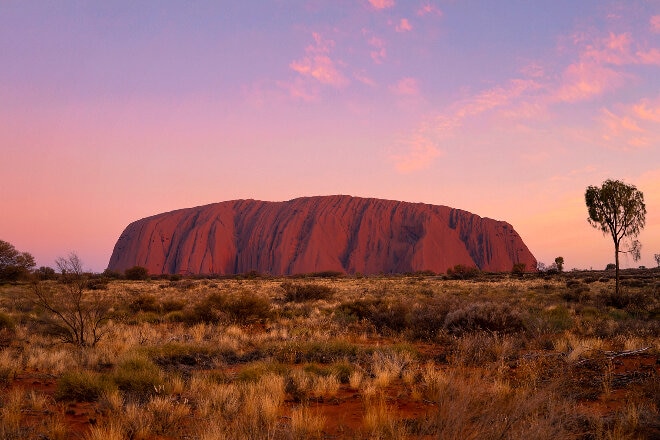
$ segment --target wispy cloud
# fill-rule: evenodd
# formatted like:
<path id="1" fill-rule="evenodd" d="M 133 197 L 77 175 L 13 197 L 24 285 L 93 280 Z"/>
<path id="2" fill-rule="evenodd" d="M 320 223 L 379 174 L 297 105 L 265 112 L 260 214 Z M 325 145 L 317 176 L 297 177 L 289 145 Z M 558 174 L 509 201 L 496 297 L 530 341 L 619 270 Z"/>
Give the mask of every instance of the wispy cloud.
<path id="1" fill-rule="evenodd" d="M 368 0 L 371 5 L 371 6 L 378 10 L 387 9 L 393 7 L 395 3 L 394 0 Z"/>
<path id="2" fill-rule="evenodd" d="M 616 112 L 608 109 L 603 109 L 601 118 L 602 128 L 602 138 L 608 147 L 621 150 L 627 150 L 650 147 L 660 142 L 660 98 L 654 101 L 643 99 L 634 104 L 625 106 L 619 106 Z"/>
<path id="3" fill-rule="evenodd" d="M 361 83 L 371 87 L 375 87 L 377 84 L 375 80 L 364 72 L 365 71 L 358 71 L 353 74 L 354 78 Z"/>
<path id="4" fill-rule="evenodd" d="M 396 169 L 401 172 L 411 172 L 428 167 L 443 153 L 439 146 L 442 142 L 452 137 L 457 129 L 463 125 L 465 120 L 495 109 L 509 106 L 526 92 L 538 88 L 538 84 L 534 81 L 523 79 L 514 79 L 504 86 L 500 86 L 489 89 L 457 102 L 449 107 L 446 111 L 423 119 L 408 139 L 399 143 L 399 149 L 406 150 L 402 153 L 390 156 L 394 159 Z M 417 82 L 411 78 L 405 78 L 390 89 L 393 91 L 397 90 L 401 92 L 412 93 L 416 90 Z"/>
<path id="5" fill-rule="evenodd" d="M 660 65 L 660 49 L 653 48 L 651 49 L 638 51 L 636 54 L 639 63 L 649 65 Z"/>
<path id="6" fill-rule="evenodd" d="M 290 68 L 304 77 L 312 78 L 324 85 L 329 85 L 335 87 L 342 87 L 350 83 L 345 76 L 339 69 L 336 62 L 329 56 L 334 46 L 333 40 L 324 40 L 319 33 L 313 33 L 314 44 L 309 45 L 305 50 L 305 55 L 301 60 L 294 61 L 290 64 Z"/>
<path id="7" fill-rule="evenodd" d="M 556 93 L 556 99 L 560 101 L 569 102 L 576 102 L 590 99 L 603 94 L 617 88 L 623 84 L 625 76 L 624 74 L 613 69 L 595 63 L 583 62 L 579 62 L 574 64 L 569 65 L 565 70 L 562 77 L 563 81 Z"/>
<path id="8" fill-rule="evenodd" d="M 653 122 L 660 123 L 660 99 L 656 99 L 654 102 L 648 99 L 643 99 L 633 106 L 633 112 L 639 119 Z"/>
<path id="9" fill-rule="evenodd" d="M 286 92 L 290 97 L 295 99 L 309 102 L 314 101 L 318 98 L 318 90 L 307 82 L 300 78 L 296 78 L 292 81 L 278 81 L 277 83 L 278 87 Z"/>
<path id="10" fill-rule="evenodd" d="M 403 78 L 396 83 L 389 87 L 390 91 L 397 95 L 402 96 L 417 96 L 419 93 L 419 86 L 417 81 L 415 78 L 407 77 Z"/>
<path id="11" fill-rule="evenodd" d="M 408 173 L 427 168 L 431 165 L 436 158 L 443 154 L 433 141 L 424 135 L 416 135 L 404 142 L 403 149 L 407 150 L 403 154 L 391 156 L 397 170 L 402 173 Z"/>
<path id="12" fill-rule="evenodd" d="M 404 18 L 403 17 L 395 27 L 395 30 L 400 33 L 407 32 L 411 31 L 413 28 L 408 19 Z"/>
<path id="13" fill-rule="evenodd" d="M 378 64 L 382 64 L 387 57 L 387 51 L 385 41 L 372 34 L 369 30 L 363 29 L 362 32 L 363 36 L 367 39 L 367 43 L 370 47 L 370 56 L 374 62 Z"/>
<path id="14" fill-rule="evenodd" d="M 586 100 L 608 93 L 621 87 L 631 76 L 622 68 L 632 65 L 660 65 L 660 50 L 656 48 L 649 48 L 635 42 L 630 33 L 609 33 L 607 36 L 600 38 L 582 34 L 574 36 L 573 42 L 578 49 L 578 61 L 567 66 L 562 75 L 562 82 L 557 89 L 556 97 L 559 101 L 574 102 Z"/>
<path id="15" fill-rule="evenodd" d="M 420 16 L 433 15 L 438 16 L 442 16 L 442 11 L 435 6 L 428 2 L 424 4 L 417 10 L 417 15 Z"/>
<path id="16" fill-rule="evenodd" d="M 498 86 L 484 91 L 464 100 L 456 105 L 457 109 L 453 114 L 456 119 L 461 120 L 471 116 L 475 116 L 489 110 L 509 104 L 514 100 L 529 91 L 538 89 L 539 85 L 536 81 L 528 79 L 514 79 L 504 86 Z"/>

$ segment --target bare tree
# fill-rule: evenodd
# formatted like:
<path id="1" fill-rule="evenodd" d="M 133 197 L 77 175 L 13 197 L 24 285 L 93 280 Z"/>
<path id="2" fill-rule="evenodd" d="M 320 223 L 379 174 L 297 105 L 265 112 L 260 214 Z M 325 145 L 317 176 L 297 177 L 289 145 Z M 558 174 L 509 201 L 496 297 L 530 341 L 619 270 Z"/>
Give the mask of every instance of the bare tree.
<path id="1" fill-rule="evenodd" d="M 660 267 L 660 253 L 656 254 L 654 254 L 654 258 L 658 267 Z"/>
<path id="2" fill-rule="evenodd" d="M 92 346 L 99 342 L 106 332 L 103 328 L 108 321 L 110 308 L 110 300 L 101 292 L 87 289 L 88 276 L 84 273 L 82 262 L 75 253 L 71 253 L 67 258 L 57 258 L 56 264 L 61 274 L 59 281 L 55 284 L 43 282 L 34 282 L 33 289 L 35 303 L 47 313 L 47 320 L 57 334 L 61 336 L 63 342 L 70 343 L 81 347 Z"/>

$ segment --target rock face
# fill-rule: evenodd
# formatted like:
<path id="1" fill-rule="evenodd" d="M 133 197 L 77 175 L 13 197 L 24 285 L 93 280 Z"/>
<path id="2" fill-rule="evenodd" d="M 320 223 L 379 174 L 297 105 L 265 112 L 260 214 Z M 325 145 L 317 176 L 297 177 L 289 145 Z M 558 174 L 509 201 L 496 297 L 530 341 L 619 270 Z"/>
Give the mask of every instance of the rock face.
<path id="1" fill-rule="evenodd" d="M 514 263 L 525 263 L 529 271 L 536 267 L 536 260 L 510 224 L 444 206 L 345 196 L 301 197 L 287 202 L 267 202 L 251 200 L 237 200 L 163 213 L 133 222 L 123 231 L 115 246 L 107 269 L 121 271 L 136 265 L 146 267 L 150 274 L 234 274 L 255 271 L 277 275 L 326 271 L 339 271 L 349 273 L 397 273 L 430 270 L 441 273 L 458 263 L 488 271 L 510 271 Z"/>

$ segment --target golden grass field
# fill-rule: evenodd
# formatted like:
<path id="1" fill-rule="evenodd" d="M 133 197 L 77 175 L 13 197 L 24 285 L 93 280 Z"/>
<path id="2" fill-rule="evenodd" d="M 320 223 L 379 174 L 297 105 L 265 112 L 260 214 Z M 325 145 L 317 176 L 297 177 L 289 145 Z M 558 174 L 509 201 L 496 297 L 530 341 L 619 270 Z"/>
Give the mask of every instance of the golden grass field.
<path id="1" fill-rule="evenodd" d="M 214 279 L 90 280 L 85 288 L 85 305 L 101 304 L 107 308 L 98 328 L 101 333 L 98 344 L 81 347 L 63 342 L 55 318 L 35 302 L 35 288 L 56 292 L 67 290 L 57 281 L 0 285 L 0 439 L 305 439 L 309 438 L 386 439 L 637 439 L 660 438 L 660 271 L 623 272 L 623 294 L 615 298 L 611 274 L 591 272 L 539 276 L 483 275 L 473 280 L 452 280 L 428 276 L 382 277 Z"/>

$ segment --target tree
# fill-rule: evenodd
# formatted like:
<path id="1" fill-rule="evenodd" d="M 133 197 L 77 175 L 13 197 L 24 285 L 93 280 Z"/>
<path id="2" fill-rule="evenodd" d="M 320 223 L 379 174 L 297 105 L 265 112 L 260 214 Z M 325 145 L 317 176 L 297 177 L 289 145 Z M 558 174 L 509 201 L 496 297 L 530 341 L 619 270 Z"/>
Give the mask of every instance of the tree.
<path id="1" fill-rule="evenodd" d="M 523 277 L 526 270 L 526 263 L 515 263 L 512 268 L 512 272 L 511 270 L 512 275 L 516 275 L 522 278 Z"/>
<path id="2" fill-rule="evenodd" d="M 0 281 L 14 281 L 28 275 L 35 266 L 35 261 L 33 256 L 26 252 L 20 252 L 11 244 L 0 239 Z"/>
<path id="3" fill-rule="evenodd" d="M 654 254 L 654 258 L 658 267 L 660 267 L 660 253 L 656 254 Z"/>
<path id="4" fill-rule="evenodd" d="M 646 209 L 642 192 L 633 185 L 629 185 L 617 180 L 606 180 L 601 187 L 589 186 L 585 193 L 585 200 L 589 215 L 588 221 L 593 227 L 601 230 L 604 235 L 610 234 L 613 240 L 615 250 L 615 293 L 619 294 L 619 253 L 630 253 L 636 262 L 640 257 L 641 244 L 635 239 L 643 228 L 645 224 Z M 629 240 L 627 249 L 622 249 L 621 245 L 623 240 Z"/>
<path id="5" fill-rule="evenodd" d="M 555 258 L 555 264 L 558 272 L 562 272 L 563 271 L 564 259 L 563 257 L 559 256 Z"/>
<path id="6" fill-rule="evenodd" d="M 45 311 L 47 320 L 54 332 L 66 343 L 71 343 L 80 347 L 93 346 L 105 335 L 103 327 L 109 318 L 110 300 L 101 292 L 88 290 L 88 277 L 83 270 L 82 262 L 75 253 L 71 253 L 67 258 L 57 258 L 56 264 L 61 274 L 57 284 L 36 281 L 33 285 L 33 294 L 35 303 Z"/>

